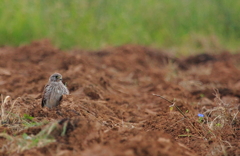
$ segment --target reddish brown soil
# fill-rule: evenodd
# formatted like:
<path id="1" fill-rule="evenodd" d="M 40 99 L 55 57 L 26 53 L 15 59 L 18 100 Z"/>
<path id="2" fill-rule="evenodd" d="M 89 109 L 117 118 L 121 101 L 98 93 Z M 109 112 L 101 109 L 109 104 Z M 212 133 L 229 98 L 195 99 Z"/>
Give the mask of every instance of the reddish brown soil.
<path id="1" fill-rule="evenodd" d="M 6 139 L 0 137 L 0 143 L 2 147 L 0 155 L 15 155 L 28 156 L 49 155 L 100 156 L 113 155 L 118 156 L 122 155 L 133 156 L 155 156 L 159 155 L 170 156 L 219 155 L 229 154 L 229 156 L 240 155 L 240 131 L 239 112 L 240 84 L 240 54 L 231 54 L 227 52 L 216 54 L 204 54 L 182 58 L 175 58 L 166 52 L 141 46 L 131 45 L 109 48 L 92 52 L 77 50 L 64 52 L 52 46 L 49 42 L 45 41 L 35 42 L 28 45 L 15 48 L 9 47 L 0 47 L 0 94 L 11 96 L 13 100 L 20 97 L 15 106 L 21 115 L 26 114 L 33 116 L 34 120 L 41 121 L 45 120 L 50 121 L 58 120 L 60 129 L 64 123 L 68 123 L 66 135 L 62 137 L 57 130 L 53 135 L 57 141 L 41 148 L 34 148 L 18 153 L 10 153 L 4 148 Z M 63 80 L 69 89 L 71 94 L 64 97 L 59 107 L 53 109 L 41 108 L 41 95 L 44 86 L 47 82 L 50 75 L 55 72 L 63 74 Z M 212 130 L 208 129 L 208 120 L 203 123 L 198 123 L 198 113 L 203 113 L 211 109 L 221 107 L 224 111 L 224 123 L 220 122 L 223 127 Z M 0 127 L 1 132 L 5 131 L 11 135 L 20 135 L 24 133 L 36 135 L 43 127 L 34 127 L 21 131 L 16 134 L 5 126 Z M 152 95 L 153 93 L 163 96 L 171 101 L 175 99 L 175 103 L 185 114 L 185 119 L 176 108 L 170 111 L 171 104 L 161 98 Z M 209 119 L 214 118 L 213 114 L 209 113 Z"/>

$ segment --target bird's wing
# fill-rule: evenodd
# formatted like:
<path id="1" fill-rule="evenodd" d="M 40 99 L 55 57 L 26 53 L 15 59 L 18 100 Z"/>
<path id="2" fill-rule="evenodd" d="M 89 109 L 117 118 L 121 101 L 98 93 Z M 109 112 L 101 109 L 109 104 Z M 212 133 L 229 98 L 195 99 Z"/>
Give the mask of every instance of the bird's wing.
<path id="1" fill-rule="evenodd" d="M 47 84 L 44 88 L 44 90 L 42 94 L 42 103 L 41 104 L 43 108 L 46 104 L 48 98 L 49 100 L 49 95 L 50 97 L 49 93 L 48 88 L 49 90 L 49 84 Z"/>
<path id="2" fill-rule="evenodd" d="M 68 95 L 69 93 L 69 91 L 66 85 L 64 85 L 61 81 L 61 86 L 62 94 Z"/>
<path id="3" fill-rule="evenodd" d="M 63 88 L 64 86 L 64 93 L 62 93 L 68 95 L 69 94 L 69 90 L 68 89 L 64 84 Z"/>

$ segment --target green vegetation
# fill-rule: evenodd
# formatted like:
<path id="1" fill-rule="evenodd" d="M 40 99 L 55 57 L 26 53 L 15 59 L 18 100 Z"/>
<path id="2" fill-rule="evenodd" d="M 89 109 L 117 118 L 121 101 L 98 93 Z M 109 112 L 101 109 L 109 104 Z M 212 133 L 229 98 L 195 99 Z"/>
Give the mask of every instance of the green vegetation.
<path id="1" fill-rule="evenodd" d="M 0 151 L 5 151 L 6 149 L 7 153 L 9 153 L 22 152 L 22 151 L 36 147 L 42 147 L 48 144 L 56 141 L 53 135 L 59 133 L 63 136 L 66 134 L 68 122 L 64 122 L 63 126 L 62 128 L 58 126 L 58 121 L 51 122 L 43 120 L 39 122 L 33 120 L 35 118 L 27 114 L 23 114 L 22 118 L 19 111 L 18 113 L 19 107 L 19 103 L 18 103 L 21 98 L 19 97 L 15 100 L 12 101 L 11 97 L 7 95 L 4 99 L 2 94 L 1 96 L 0 115 L 0 126 L 6 128 L 3 132 L 0 132 L 0 137 L 6 138 L 7 142 L 4 147 L 0 147 Z M 32 128 L 30 127 L 35 127 L 38 126 L 44 126 L 41 130 L 37 135 L 28 135 L 25 133 L 22 134 L 22 136 L 16 135 L 16 134 L 21 132 L 22 130 Z M 7 128 L 13 134 L 13 136 L 9 134 L 5 131 Z"/>
<path id="2" fill-rule="evenodd" d="M 27 114 L 24 114 L 22 120 L 22 127 L 26 129 L 32 127 L 45 125 L 49 123 L 49 122 L 44 120 L 40 122 L 38 122 L 34 121 L 34 117 L 31 116 Z"/>
<path id="3" fill-rule="evenodd" d="M 109 0 L 62 0 L 58 1 L 38 0 L 0 0 L 0 45 L 18 45 L 28 43 L 33 40 L 44 38 L 48 38 L 52 40 L 54 44 L 63 48 L 69 48 L 74 47 L 92 49 L 100 48 L 110 45 L 120 45 L 128 43 L 133 43 L 166 48 L 179 48 L 180 52 L 184 53 L 188 53 L 186 47 L 199 49 L 204 48 L 222 48 L 237 49 L 240 38 L 240 22 L 239 18 L 240 12 L 240 1 L 236 0 L 203 0 L 199 1 L 193 0 L 160 0 L 139 0 L 131 1 Z"/>
<path id="4" fill-rule="evenodd" d="M 21 135 L 23 136 L 16 136 L 14 137 L 6 133 L 0 133 L 0 137 L 6 138 L 7 140 L 6 146 L 7 152 L 8 153 L 22 152 L 22 151 L 36 147 L 42 147 L 47 145 L 48 144 L 56 141 L 52 135 L 52 133 L 56 133 L 57 129 L 58 122 L 56 121 L 51 123 L 50 123 L 43 128 L 37 135 L 28 135 L 25 133 Z M 3 147 L 1 150 L 5 150 Z M 61 129 L 60 130 L 61 132 Z"/>
<path id="5" fill-rule="evenodd" d="M 206 96 L 203 94 L 198 95 L 202 98 Z"/>

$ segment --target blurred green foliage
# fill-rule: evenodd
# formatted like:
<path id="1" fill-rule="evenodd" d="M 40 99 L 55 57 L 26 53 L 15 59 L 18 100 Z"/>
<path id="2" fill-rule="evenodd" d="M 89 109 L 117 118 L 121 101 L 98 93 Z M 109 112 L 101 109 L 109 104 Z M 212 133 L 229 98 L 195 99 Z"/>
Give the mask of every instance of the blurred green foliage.
<path id="1" fill-rule="evenodd" d="M 166 48 L 173 47 L 189 46 L 195 48 L 220 46 L 228 48 L 238 48 L 238 43 L 240 40 L 240 1 L 236 0 L 202 0 L 200 1 L 194 0 L 103 0 L 0 0 L 0 45 L 18 45 L 28 43 L 33 40 L 44 38 L 48 38 L 52 40 L 54 44 L 64 49 L 74 47 L 92 49 L 100 48 L 110 45 L 120 45 L 128 43 L 140 44 Z"/>

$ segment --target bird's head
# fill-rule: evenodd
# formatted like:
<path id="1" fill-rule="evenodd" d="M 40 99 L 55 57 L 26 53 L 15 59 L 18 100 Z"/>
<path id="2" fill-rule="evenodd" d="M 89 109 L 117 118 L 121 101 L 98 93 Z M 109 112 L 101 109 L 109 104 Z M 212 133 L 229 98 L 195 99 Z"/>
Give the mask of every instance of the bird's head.
<path id="1" fill-rule="evenodd" d="M 50 82 L 57 82 L 62 81 L 62 75 L 58 73 L 55 73 L 51 75 L 49 79 Z"/>

